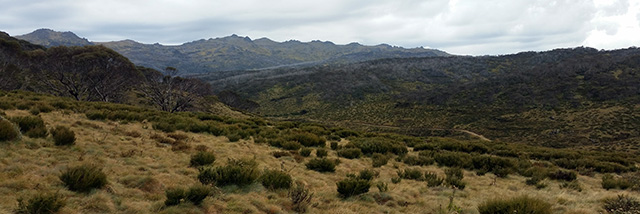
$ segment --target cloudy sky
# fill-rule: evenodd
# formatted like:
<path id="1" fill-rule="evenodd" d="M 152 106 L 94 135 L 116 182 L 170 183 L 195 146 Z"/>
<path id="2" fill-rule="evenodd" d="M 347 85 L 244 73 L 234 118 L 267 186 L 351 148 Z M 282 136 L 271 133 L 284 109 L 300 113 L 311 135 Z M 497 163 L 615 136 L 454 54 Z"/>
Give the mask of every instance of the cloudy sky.
<path id="1" fill-rule="evenodd" d="M 370 45 L 383 43 L 411 48 L 420 46 L 440 49 L 450 53 L 476 55 L 513 53 L 530 50 L 538 51 L 566 47 L 587 46 L 602 49 L 614 49 L 640 45 L 640 0 L 402 0 L 325 0 L 321 1 L 291 0 L 236 0 L 230 1 L 208 0 L 0 0 L 0 30 L 15 36 L 28 33 L 39 28 L 48 28 L 58 31 L 71 31 L 92 41 L 108 41 L 130 39 L 145 43 L 178 44 L 200 39 L 222 37 L 234 34 L 254 39 L 266 37 L 276 41 L 297 40 L 303 41 L 320 40 L 343 44 L 354 42 Z"/>

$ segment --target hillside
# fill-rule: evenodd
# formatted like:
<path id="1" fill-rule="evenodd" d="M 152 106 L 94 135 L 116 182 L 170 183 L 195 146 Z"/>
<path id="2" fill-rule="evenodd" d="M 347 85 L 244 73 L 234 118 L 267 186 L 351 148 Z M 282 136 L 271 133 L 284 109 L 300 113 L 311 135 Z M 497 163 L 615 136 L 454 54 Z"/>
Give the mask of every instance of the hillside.
<path id="1" fill-rule="evenodd" d="M 560 147 L 585 145 L 596 146 L 600 149 L 625 149 L 638 150 L 637 142 L 640 137 L 637 131 L 640 127 L 640 74 L 639 70 L 640 49 L 634 48 L 609 51 L 600 51 L 588 48 L 560 49 L 544 52 L 526 52 L 513 55 L 472 57 L 451 56 L 402 59 L 384 59 L 344 65 L 316 66 L 305 68 L 288 68 L 202 75 L 198 77 L 211 83 L 215 91 L 233 91 L 242 97 L 257 102 L 260 106 L 254 110 L 266 116 L 321 121 L 330 121 L 359 128 L 395 131 L 422 136 L 428 136 L 443 131 L 458 129 L 469 130 L 494 140 Z"/>
<path id="2" fill-rule="evenodd" d="M 60 213 L 294 213 L 302 206 L 309 213 L 475 213 L 482 203 L 493 198 L 507 199 L 523 195 L 541 201 L 534 207 L 556 213 L 596 213 L 604 211 L 602 199 L 613 198 L 620 194 L 638 198 L 637 169 L 638 157 L 628 153 L 590 152 L 525 146 L 450 138 L 419 138 L 397 135 L 355 132 L 337 127 L 329 128 L 315 124 L 269 121 L 259 118 L 241 118 L 202 113 L 183 113 L 173 114 L 131 106 L 94 102 L 81 102 L 70 99 L 23 92 L 0 92 L 0 115 L 25 127 L 21 139 L 0 142 L 0 212 L 9 213 L 19 208 L 17 201 L 22 198 L 24 203 L 31 199 L 51 195 L 63 201 Z M 69 190 L 61 176 L 74 166 L 95 166 L 107 176 L 105 186 L 82 192 Z M 296 188 L 269 189 L 262 176 L 270 170 L 280 172 L 291 177 L 294 184 L 310 191 L 311 200 L 298 206 L 292 202 L 288 193 Z M 204 200 L 195 205 L 186 199 L 173 205 L 169 198 L 174 188 L 206 188 Z M 240 177 L 248 182 L 236 179 L 223 184 L 223 177 L 212 177 L 219 182 L 202 187 L 197 184 L 206 182 L 207 169 L 230 169 L 239 162 Z M 45 131 L 58 126 L 68 127 L 75 135 L 75 142 L 70 145 L 57 145 L 57 140 Z M 309 167 L 321 150 L 326 151 L 328 160 L 340 160 L 334 171 L 319 172 Z M 336 185 L 342 181 L 355 181 L 369 184 L 364 192 L 353 192 L 354 196 L 340 196 Z M 615 179 L 635 182 L 626 190 L 601 188 L 611 179 L 602 172 L 617 172 Z M 193 166 L 194 155 L 200 151 L 216 155 L 213 164 L 201 168 Z M 449 167 L 465 168 L 458 177 L 447 176 Z M 374 154 L 368 145 L 381 143 Z M 348 155 L 357 150 L 363 153 L 357 156 Z M 365 168 L 374 173 L 366 176 Z M 44 127 L 44 133 L 37 131 L 38 127 Z M 319 144 L 313 138 L 322 138 Z M 33 108 L 41 109 L 34 114 Z M 350 178 L 357 175 L 363 179 Z"/>
<path id="3" fill-rule="evenodd" d="M 194 41 L 174 46 L 169 46 L 157 44 L 144 44 L 129 40 L 110 42 L 97 42 L 91 43 L 103 45 L 114 50 L 128 58 L 137 65 L 162 70 L 166 67 L 174 67 L 183 72 L 183 75 L 227 71 L 269 68 L 273 67 L 344 63 L 349 63 L 384 58 L 438 56 L 445 56 L 449 54 L 439 50 L 418 48 L 408 49 L 386 45 L 366 46 L 355 43 L 344 45 L 337 45 L 330 42 L 313 41 L 309 42 L 302 42 L 293 40 L 284 42 L 276 42 L 266 38 L 252 40 L 247 37 L 233 35 L 227 37 Z M 63 33 L 41 29 L 28 34 L 16 37 L 33 43 L 47 46 L 64 45 L 78 46 L 87 45 L 86 40 L 78 38 L 75 34 L 67 32 Z"/>

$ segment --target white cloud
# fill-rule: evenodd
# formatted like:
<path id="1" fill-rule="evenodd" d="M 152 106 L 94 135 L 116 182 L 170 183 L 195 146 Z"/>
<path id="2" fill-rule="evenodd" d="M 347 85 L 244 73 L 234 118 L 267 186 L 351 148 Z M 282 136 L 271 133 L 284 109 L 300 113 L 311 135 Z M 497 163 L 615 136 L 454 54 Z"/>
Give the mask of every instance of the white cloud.
<path id="1" fill-rule="evenodd" d="M 88 0 L 30 0 L 20 1 L 0 0 L 0 26 L 13 35 L 23 34 L 42 27 L 63 31 L 72 31 L 91 40 L 98 41 L 132 39 L 147 43 L 177 44 L 203 38 L 226 36 L 232 34 L 245 35 L 254 38 L 266 37 L 279 41 L 294 39 L 303 41 L 318 40 L 328 40 L 340 44 L 358 42 L 371 45 L 383 43 L 408 47 L 426 46 L 460 54 L 502 54 L 530 50 L 545 50 L 553 48 L 585 45 L 608 49 L 637 45 L 640 26 L 640 0 L 488 0 L 484 1 L 468 0 L 327 0 L 320 2 L 293 0 L 236 0 L 232 1 L 210 0 L 112 0 L 108 1 Z"/>

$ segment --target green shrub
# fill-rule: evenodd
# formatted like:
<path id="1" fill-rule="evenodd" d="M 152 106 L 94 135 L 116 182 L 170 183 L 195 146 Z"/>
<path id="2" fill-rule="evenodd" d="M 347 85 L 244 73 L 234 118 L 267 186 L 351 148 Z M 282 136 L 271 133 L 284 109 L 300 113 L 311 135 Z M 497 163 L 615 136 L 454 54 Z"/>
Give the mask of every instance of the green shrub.
<path id="1" fill-rule="evenodd" d="M 94 189 L 99 189 L 103 187 L 107 184 L 107 177 L 105 173 L 103 173 L 101 169 L 95 166 L 91 165 L 79 165 L 81 166 L 72 167 L 68 169 L 61 174 L 59 178 L 65 185 L 68 189 L 73 191 L 80 192 L 88 192 Z"/>
<path id="2" fill-rule="evenodd" d="M 361 149 L 362 153 L 369 155 L 375 153 L 380 153 L 384 154 L 389 152 L 393 153 L 397 155 L 402 155 L 407 154 L 408 150 L 406 146 L 403 142 L 399 142 L 394 140 L 380 137 L 374 137 L 370 138 L 357 138 L 352 140 L 352 144 L 356 147 Z"/>
<path id="3" fill-rule="evenodd" d="M 283 141 L 279 144 L 279 148 L 280 147 L 287 150 L 297 150 L 301 148 L 302 146 L 299 142 L 293 141 Z"/>
<path id="4" fill-rule="evenodd" d="M 400 177 L 393 177 L 392 176 L 391 181 L 393 184 L 397 184 L 401 182 L 402 178 Z"/>
<path id="5" fill-rule="evenodd" d="M 356 178 L 364 180 L 369 180 L 369 181 L 374 179 L 375 176 L 376 178 L 378 174 L 377 172 L 370 169 L 365 169 L 360 171 L 358 177 Z"/>
<path id="6" fill-rule="evenodd" d="M 506 200 L 495 199 L 484 202 L 478 206 L 478 210 L 480 214 L 510 214 L 517 213 L 540 214 L 552 214 L 551 204 L 536 198 L 531 198 L 527 196 L 521 196 L 512 199 Z"/>
<path id="7" fill-rule="evenodd" d="M 338 142 L 331 142 L 330 144 L 330 148 L 333 150 L 335 150 L 339 149 L 339 147 Z"/>
<path id="8" fill-rule="evenodd" d="M 300 213 L 305 213 L 309 205 L 310 204 L 314 194 L 310 192 L 308 188 L 307 188 L 302 184 L 297 184 L 289 190 L 288 195 L 288 196 L 292 203 L 292 207 L 293 211 Z"/>
<path id="9" fill-rule="evenodd" d="M 389 157 L 385 155 L 378 153 L 374 153 L 372 156 L 372 166 L 375 167 L 380 167 L 385 165 L 388 163 Z"/>
<path id="10" fill-rule="evenodd" d="M 50 131 L 54 140 L 55 145 L 60 146 L 68 145 L 72 145 L 74 144 L 76 139 L 75 137 L 75 133 L 68 128 L 69 127 L 61 126 L 57 126 Z"/>
<path id="11" fill-rule="evenodd" d="M 548 176 L 551 179 L 555 180 L 572 181 L 576 180 L 577 176 L 577 174 L 573 171 L 568 171 L 559 169 L 554 172 L 549 173 Z"/>
<path id="12" fill-rule="evenodd" d="M 427 183 L 427 186 L 430 187 L 434 187 L 442 185 L 442 184 L 444 181 L 444 179 L 438 177 L 436 173 L 430 172 L 425 172 L 424 175 L 424 179 Z"/>
<path id="13" fill-rule="evenodd" d="M 292 155 L 288 152 L 284 151 L 275 151 L 271 153 L 275 158 L 278 158 L 286 156 L 290 156 Z"/>
<path id="14" fill-rule="evenodd" d="M 378 187 L 379 192 L 386 192 L 390 189 L 388 189 L 388 184 L 384 182 L 377 182 L 376 185 L 377 189 Z"/>
<path id="15" fill-rule="evenodd" d="M 466 187 L 466 183 L 462 181 L 463 177 L 463 173 L 461 169 L 459 168 L 449 168 L 444 170 L 446 175 L 445 181 L 449 186 L 462 190 Z"/>
<path id="16" fill-rule="evenodd" d="M 354 159 L 359 158 L 362 154 L 361 150 L 357 148 L 344 148 L 337 151 L 338 156 L 343 157 L 349 159 Z"/>
<path id="17" fill-rule="evenodd" d="M 215 162 L 216 159 L 214 154 L 211 152 L 203 151 L 201 151 L 191 156 L 190 162 L 190 166 L 195 167 L 209 165 Z"/>
<path id="18" fill-rule="evenodd" d="M 207 186 L 201 185 L 195 185 L 190 187 L 188 191 L 186 193 L 185 198 L 191 202 L 195 205 L 200 205 L 205 198 L 211 194 L 211 188 Z"/>
<path id="19" fill-rule="evenodd" d="M 619 195 L 614 198 L 609 198 L 605 199 L 603 207 L 607 213 L 618 214 L 635 214 L 640 213 L 640 202 L 636 198 L 624 195 Z"/>
<path id="20" fill-rule="evenodd" d="M 316 157 L 321 158 L 326 157 L 328 155 L 328 151 L 327 150 L 322 148 L 318 148 L 317 150 L 316 148 Z"/>
<path id="21" fill-rule="evenodd" d="M 336 161 L 327 159 L 325 158 L 315 158 L 310 160 L 304 165 L 308 168 L 307 169 L 316 171 L 321 172 L 334 172 L 335 170 L 336 164 L 337 166 Z"/>
<path id="22" fill-rule="evenodd" d="M 633 184 L 626 179 L 624 178 L 616 178 L 611 174 L 604 174 L 602 178 L 602 187 L 607 190 L 612 189 L 620 189 L 622 190 L 627 189 L 633 186 Z"/>
<path id="23" fill-rule="evenodd" d="M 299 152 L 301 156 L 305 157 L 309 157 L 312 151 L 312 149 L 308 148 L 301 148 Z"/>
<path id="24" fill-rule="evenodd" d="M 212 168 L 208 168 L 204 169 L 199 173 L 198 177 L 199 181 L 203 184 L 213 184 L 220 187 L 223 186 L 232 185 L 245 186 L 253 183 L 259 177 L 259 173 L 257 169 L 257 163 L 253 160 L 240 160 L 230 159 L 228 165 Z"/>
<path id="25" fill-rule="evenodd" d="M 423 173 L 418 169 L 407 168 L 407 169 L 402 170 L 398 170 L 397 173 L 400 178 L 406 179 L 417 180 L 419 181 L 423 179 Z"/>
<path id="26" fill-rule="evenodd" d="M 47 136 L 46 129 L 44 122 L 40 117 L 36 116 L 23 116 L 21 117 L 12 117 L 10 120 L 12 121 L 20 127 L 20 131 L 24 134 L 30 137 L 37 138 L 43 138 Z"/>
<path id="27" fill-rule="evenodd" d="M 10 121 L 0 118 L 0 142 L 3 141 L 10 141 L 14 140 L 19 139 L 20 135 L 20 133 L 17 127 L 13 125 Z"/>
<path id="28" fill-rule="evenodd" d="M 435 161 L 441 166 L 451 167 L 466 168 L 470 168 L 472 165 L 472 156 L 466 153 L 456 152 L 439 152 L 441 153 L 437 153 L 434 157 Z"/>
<path id="29" fill-rule="evenodd" d="M 478 174 L 483 174 L 486 172 L 490 172 L 494 173 L 497 177 L 506 177 L 513 172 L 516 166 L 516 162 L 509 158 L 500 157 L 496 157 L 488 155 L 481 155 L 477 156 L 472 156 L 472 168 L 478 170 Z"/>
<path id="30" fill-rule="evenodd" d="M 39 194 L 27 200 L 23 198 L 18 198 L 18 208 L 14 213 L 21 214 L 51 214 L 58 213 L 61 208 L 65 206 L 65 202 L 61 195 L 55 194 Z"/>
<path id="31" fill-rule="evenodd" d="M 283 171 L 277 170 L 268 170 L 268 169 L 263 172 L 261 178 L 260 176 L 260 181 L 264 187 L 271 190 L 282 189 L 288 189 L 291 187 L 292 183 L 292 178 L 290 175 Z"/>
<path id="32" fill-rule="evenodd" d="M 242 136 L 240 134 L 236 133 L 231 133 L 233 134 L 228 134 L 227 137 L 228 138 L 230 142 L 237 142 L 242 139 Z"/>
<path id="33" fill-rule="evenodd" d="M 403 159 L 402 162 L 408 165 L 417 166 L 424 166 L 433 164 L 435 161 L 433 158 L 425 156 L 406 155 Z"/>
<path id="34" fill-rule="evenodd" d="M 422 143 L 420 144 L 415 145 L 413 151 L 417 151 L 430 150 L 436 150 L 436 146 L 430 143 Z"/>
<path id="35" fill-rule="evenodd" d="M 291 141 L 296 141 L 300 143 L 302 145 L 308 147 L 316 147 L 316 146 L 320 147 L 324 147 L 325 145 L 326 140 L 323 138 L 316 135 L 312 133 L 304 132 L 299 132 L 291 134 L 286 138 Z"/>
<path id="36" fill-rule="evenodd" d="M 165 190 L 165 194 L 167 199 L 166 199 L 164 204 L 167 206 L 172 206 L 180 204 L 182 200 L 184 200 L 186 196 L 186 192 L 185 189 L 181 188 L 173 188 Z"/>
<path id="37" fill-rule="evenodd" d="M 355 195 L 359 195 L 365 193 L 369 191 L 371 185 L 369 180 L 360 179 L 348 178 L 341 181 L 337 182 L 337 190 L 339 194 L 342 198 L 347 198 Z"/>

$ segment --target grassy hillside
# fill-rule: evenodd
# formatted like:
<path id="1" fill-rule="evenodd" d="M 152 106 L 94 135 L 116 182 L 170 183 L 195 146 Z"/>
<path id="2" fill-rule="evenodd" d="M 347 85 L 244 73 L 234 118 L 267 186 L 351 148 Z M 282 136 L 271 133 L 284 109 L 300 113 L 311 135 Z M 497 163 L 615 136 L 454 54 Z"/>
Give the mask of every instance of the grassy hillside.
<path id="1" fill-rule="evenodd" d="M 250 116 L 228 116 L 204 113 L 169 113 L 132 106 L 95 102 L 80 102 L 65 98 L 22 92 L 0 92 L 0 114 L 4 120 L 22 126 L 21 138 L 0 141 L 0 212 L 7 213 L 19 209 L 18 199 L 23 198 L 23 204 L 36 197 L 52 193 L 64 202 L 60 213 L 292 213 L 303 208 L 309 213 L 478 213 L 477 207 L 489 199 L 507 199 L 525 195 L 550 204 L 550 213 L 597 213 L 603 210 L 603 199 L 622 194 L 639 198 L 637 179 L 638 156 L 632 154 L 556 149 L 456 138 L 423 138 L 371 132 L 357 132 L 342 128 L 306 123 L 270 121 Z M 106 185 L 84 192 L 71 191 L 61 178 L 71 168 L 86 165 L 96 165 L 106 176 Z M 198 206 L 191 202 L 191 197 L 178 200 L 174 206 L 167 197 L 175 198 L 175 188 L 203 188 L 206 197 Z M 291 176 L 293 186 L 281 189 L 270 189 L 272 183 L 263 183 L 266 174 L 273 175 L 273 170 Z M 58 126 L 67 127 L 75 134 L 75 142 L 71 145 L 57 145 L 58 139 L 50 129 Z M 303 185 L 313 196 L 308 203 L 293 204 L 289 193 Z M 327 165 L 338 162 L 334 171 L 320 172 L 314 164 L 320 151 L 327 151 Z M 200 167 L 192 161 L 195 153 L 206 152 L 215 155 L 215 162 Z M 348 189 L 348 182 L 371 185 L 364 191 L 346 191 L 339 195 L 337 183 Z M 222 177 L 207 177 L 205 171 L 218 169 L 239 170 L 235 173 L 220 171 Z M 224 176 L 245 175 L 229 181 Z M 462 168 L 462 177 L 456 173 L 456 168 Z M 612 184 L 603 189 L 603 180 Z M 620 190 L 622 181 L 629 183 Z M 424 172 L 434 173 L 425 177 Z M 192 196 L 199 191 L 187 193 Z"/>
<path id="2" fill-rule="evenodd" d="M 260 105 L 255 111 L 267 116 L 322 121 L 330 121 L 356 128 L 369 129 L 373 127 L 387 126 L 402 133 L 427 136 L 438 130 L 468 130 L 485 136 L 490 139 L 556 147 L 579 146 L 596 146 L 601 149 L 637 150 L 637 142 L 640 136 L 636 130 L 640 129 L 640 108 L 637 104 L 640 100 L 640 82 L 638 61 L 640 52 L 637 48 L 608 51 L 600 51 L 588 48 L 574 48 L 540 52 L 529 52 L 503 56 L 463 57 L 438 57 L 378 60 L 339 66 L 320 66 L 291 69 L 278 69 L 237 73 L 221 79 L 202 77 L 212 84 L 216 91 L 229 90 Z"/>

